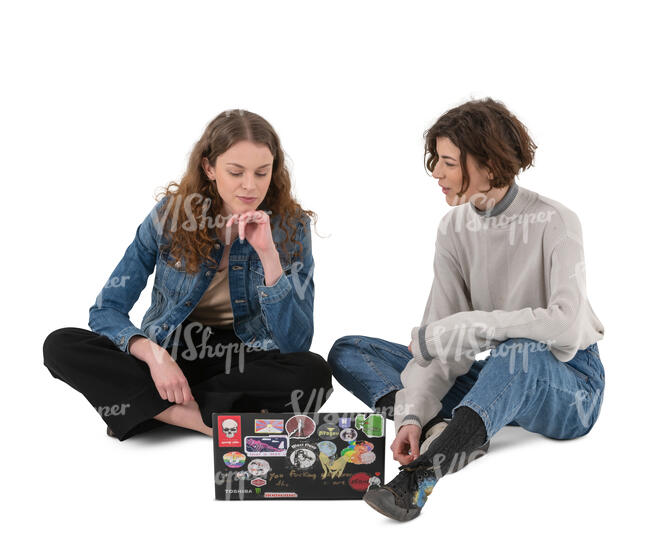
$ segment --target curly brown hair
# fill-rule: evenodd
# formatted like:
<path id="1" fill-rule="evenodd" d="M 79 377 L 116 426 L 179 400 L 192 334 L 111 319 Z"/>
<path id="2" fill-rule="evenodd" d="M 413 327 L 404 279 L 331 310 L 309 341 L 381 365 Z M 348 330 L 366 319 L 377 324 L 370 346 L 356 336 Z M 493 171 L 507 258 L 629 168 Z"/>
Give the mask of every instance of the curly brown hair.
<path id="1" fill-rule="evenodd" d="M 534 153 L 537 147 L 529 135 L 525 126 L 500 102 L 488 97 L 483 99 L 469 101 L 445 112 L 424 134 L 425 143 L 424 160 L 425 167 L 431 174 L 438 161 L 438 154 L 436 150 L 436 137 L 448 137 L 460 150 L 460 162 L 463 178 L 461 190 L 456 196 L 462 196 L 469 186 L 469 180 L 466 163 L 467 154 L 471 154 L 477 161 L 479 167 L 487 168 L 493 173 L 493 178 L 489 180 L 490 188 L 500 188 L 510 186 L 518 172 L 533 166 Z"/>
<path id="2" fill-rule="evenodd" d="M 302 208 L 292 195 L 290 177 L 285 162 L 285 157 L 278 135 L 270 124 L 261 116 L 245 110 L 238 109 L 223 111 L 209 123 L 190 153 L 187 168 L 179 184 L 172 181 L 156 196 L 157 202 L 165 198 L 178 208 L 183 207 L 189 222 L 194 222 L 194 226 L 179 225 L 165 226 L 164 235 L 170 239 L 169 252 L 174 259 L 179 260 L 184 256 L 186 271 L 193 274 L 197 272 L 201 261 L 209 260 L 208 266 L 216 266 L 217 262 L 209 255 L 216 240 L 210 228 L 203 225 L 196 226 L 196 222 L 207 223 L 219 222 L 223 202 L 217 190 L 216 183 L 208 178 L 202 166 L 202 160 L 206 156 L 211 166 L 215 165 L 217 157 L 239 141 L 246 140 L 267 146 L 273 156 L 272 174 L 269 188 L 259 210 L 270 210 L 271 225 L 284 231 L 283 239 L 278 248 L 286 256 L 288 241 L 296 243 L 297 222 L 304 222 L 307 215 L 313 218 L 316 213 Z M 302 252 L 302 244 L 298 240 L 299 256 Z"/>

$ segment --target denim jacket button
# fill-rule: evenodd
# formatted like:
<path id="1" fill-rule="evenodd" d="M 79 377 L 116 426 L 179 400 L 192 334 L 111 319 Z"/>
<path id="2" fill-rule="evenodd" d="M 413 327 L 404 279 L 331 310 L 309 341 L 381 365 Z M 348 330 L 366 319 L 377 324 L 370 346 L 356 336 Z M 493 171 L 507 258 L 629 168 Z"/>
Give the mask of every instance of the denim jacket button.
<path id="1" fill-rule="evenodd" d="M 185 305 L 189 307 L 189 305 L 190 307 L 192 303 L 191 301 L 187 301 L 186 300 Z"/>
<path id="2" fill-rule="evenodd" d="M 262 292 L 261 295 L 264 297 L 268 297 L 268 294 L 266 292 Z"/>
<path id="3" fill-rule="evenodd" d="M 232 265 L 232 270 L 240 270 L 244 267 L 238 265 L 234 265 L 233 267 Z"/>
<path id="4" fill-rule="evenodd" d="M 162 326 L 163 329 L 166 330 L 170 327 L 169 326 L 167 323 L 164 323 Z"/>
<path id="5" fill-rule="evenodd" d="M 211 272 L 210 271 L 206 271 L 205 274 L 206 277 L 210 277 L 211 276 Z"/>

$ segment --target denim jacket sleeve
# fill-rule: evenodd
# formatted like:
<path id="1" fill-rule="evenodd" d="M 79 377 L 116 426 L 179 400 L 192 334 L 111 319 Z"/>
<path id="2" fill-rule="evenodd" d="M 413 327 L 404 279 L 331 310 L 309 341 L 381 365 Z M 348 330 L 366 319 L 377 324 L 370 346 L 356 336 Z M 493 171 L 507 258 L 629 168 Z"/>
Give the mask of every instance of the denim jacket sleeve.
<path id="1" fill-rule="evenodd" d="M 314 330 L 313 321 L 314 281 L 313 282 L 314 263 L 312 252 L 310 228 L 310 220 L 298 222 L 297 238 L 302 242 L 303 248 L 300 259 L 292 262 L 290 273 L 283 273 L 276 283 L 270 286 L 261 285 L 257 287 L 261 310 L 272 337 L 282 353 L 308 351 L 311 345 Z"/>
<path id="2" fill-rule="evenodd" d="M 129 340 L 136 335 L 148 336 L 143 331 L 135 326 L 129 319 L 129 312 L 145 287 L 149 276 L 153 271 L 157 260 L 159 231 L 153 224 L 159 220 L 154 218 L 154 213 L 165 200 L 163 197 L 155 206 L 136 230 L 135 237 L 127 249 L 89 310 L 89 326 L 92 331 L 107 337 L 123 351 L 128 353 Z"/>

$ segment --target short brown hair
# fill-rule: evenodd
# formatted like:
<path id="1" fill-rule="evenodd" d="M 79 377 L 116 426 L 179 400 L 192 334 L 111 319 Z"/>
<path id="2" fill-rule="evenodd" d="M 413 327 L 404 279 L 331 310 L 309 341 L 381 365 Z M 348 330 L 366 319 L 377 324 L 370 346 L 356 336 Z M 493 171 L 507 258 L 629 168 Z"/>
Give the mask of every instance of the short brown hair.
<path id="1" fill-rule="evenodd" d="M 489 98 L 469 101 L 446 112 L 424 134 L 425 142 L 424 165 L 431 174 L 439 158 L 436 149 L 436 137 L 448 137 L 460 150 L 460 164 L 463 176 L 462 188 L 458 195 L 462 195 L 469 186 L 469 177 L 466 164 L 467 154 L 471 154 L 477 161 L 480 167 L 488 167 L 494 176 L 490 181 L 490 187 L 500 188 L 510 186 L 517 174 L 533 165 L 534 154 L 537 147 L 530 137 L 525 126 L 508 110 L 504 104 Z"/>

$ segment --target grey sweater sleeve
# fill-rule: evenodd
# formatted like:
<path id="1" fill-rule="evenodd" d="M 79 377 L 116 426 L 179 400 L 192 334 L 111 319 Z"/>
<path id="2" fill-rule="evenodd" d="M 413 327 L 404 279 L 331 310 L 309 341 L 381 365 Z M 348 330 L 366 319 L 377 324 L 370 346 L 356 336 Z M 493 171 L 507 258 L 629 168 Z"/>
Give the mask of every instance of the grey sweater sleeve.
<path id="1" fill-rule="evenodd" d="M 395 413 L 395 422 L 396 432 L 402 425 L 415 424 L 421 426 L 438 414 L 442 406 L 440 401 L 453 385 L 457 376 L 467 373 L 474 360 L 473 356 L 462 355 L 449 361 L 442 361 L 438 359 L 420 360 L 411 359 L 401 374 L 402 389 L 396 394 Z M 434 259 L 434 279 L 422 321 L 422 326 L 461 312 L 467 312 L 472 309 L 467 289 L 457 262 L 451 252 L 437 241 Z M 411 347 L 415 352 L 417 345 L 415 339 Z"/>
<path id="2" fill-rule="evenodd" d="M 573 358 L 576 352 L 594 340 L 587 340 L 587 331 L 593 326 L 603 338 L 604 330 L 600 322 L 584 323 L 592 313 L 588 311 L 589 305 L 586 294 L 584 267 L 584 258 L 580 225 L 576 218 L 569 227 L 563 228 L 546 257 L 544 266 L 548 275 L 549 293 L 547 307 L 528 307 L 513 311 L 498 310 L 488 311 L 464 311 L 441 318 L 435 319 L 412 330 L 414 360 L 422 367 L 434 361 L 444 361 L 460 353 L 479 352 L 493 347 L 510 338 L 529 338 L 546 344 L 558 360 L 565 362 Z"/>

